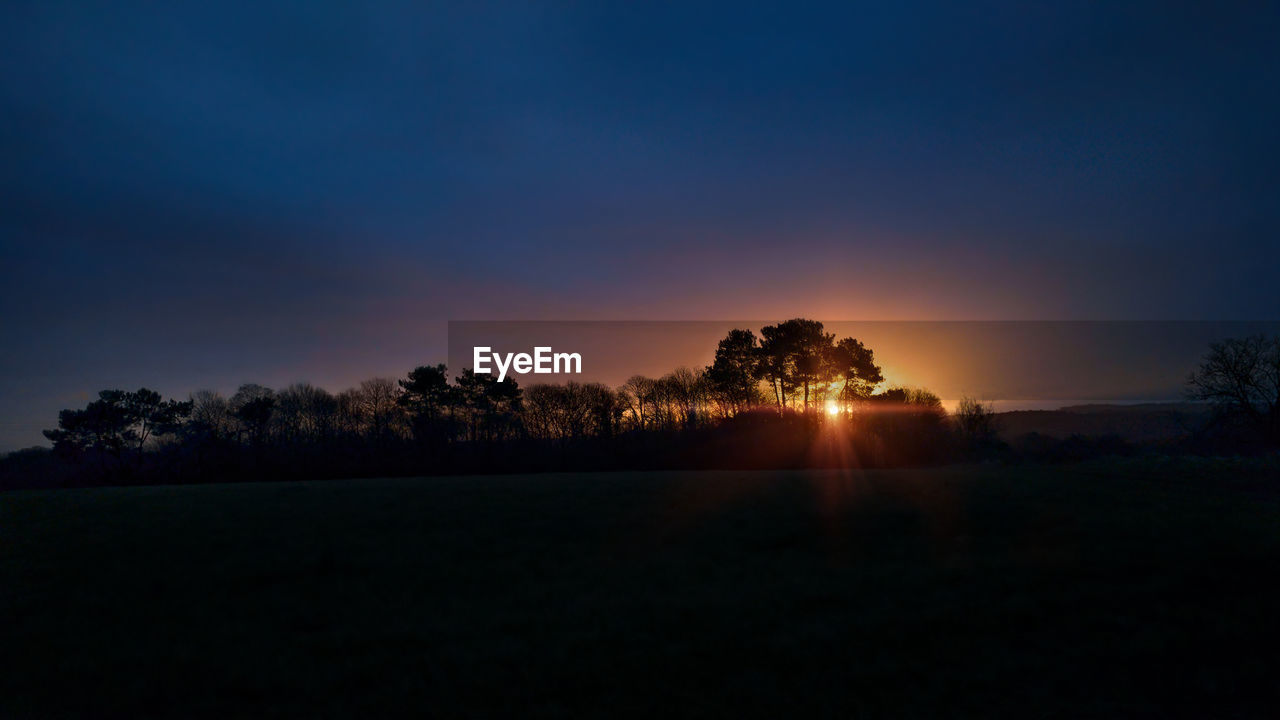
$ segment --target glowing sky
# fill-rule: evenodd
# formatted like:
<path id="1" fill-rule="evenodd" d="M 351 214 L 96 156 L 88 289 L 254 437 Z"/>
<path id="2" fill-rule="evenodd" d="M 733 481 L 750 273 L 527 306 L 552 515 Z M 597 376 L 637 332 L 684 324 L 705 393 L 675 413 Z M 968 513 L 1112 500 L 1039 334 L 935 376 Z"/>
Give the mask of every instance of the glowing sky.
<path id="1" fill-rule="evenodd" d="M 147 385 L 182 397 L 191 389 L 307 379 L 332 388 L 444 359 L 445 320 L 495 318 L 681 319 L 797 316 L 860 319 L 1272 319 L 1280 317 L 1279 123 L 1280 7 L 1273 3 L 1007 4 L 957 3 L 824 4 L 670 3 L 491 4 L 359 3 L 150 4 L 45 1 L 6 3 L 0 28 L 0 248 L 0 299 L 6 339 L 0 352 L 0 450 L 36 443 L 57 412 L 105 387 Z"/>

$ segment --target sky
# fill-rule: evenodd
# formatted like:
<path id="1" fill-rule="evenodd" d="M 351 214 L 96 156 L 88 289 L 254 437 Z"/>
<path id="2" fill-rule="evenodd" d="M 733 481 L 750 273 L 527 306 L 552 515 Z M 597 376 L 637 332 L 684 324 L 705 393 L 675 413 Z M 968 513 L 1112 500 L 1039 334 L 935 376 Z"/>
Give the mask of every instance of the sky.
<path id="1" fill-rule="evenodd" d="M 61 407 L 80 406 L 102 388 L 148 386 L 182 398 L 190 389 L 309 380 L 333 389 L 444 359 L 447 321 L 497 319 L 695 319 L 816 317 L 856 320 L 1268 320 L 1280 318 L 1280 179 L 1279 6 L 1274 3 L 564 3 L 105 3 L 6 2 L 0 24 L 0 289 L 0 450 L 39 443 Z"/>

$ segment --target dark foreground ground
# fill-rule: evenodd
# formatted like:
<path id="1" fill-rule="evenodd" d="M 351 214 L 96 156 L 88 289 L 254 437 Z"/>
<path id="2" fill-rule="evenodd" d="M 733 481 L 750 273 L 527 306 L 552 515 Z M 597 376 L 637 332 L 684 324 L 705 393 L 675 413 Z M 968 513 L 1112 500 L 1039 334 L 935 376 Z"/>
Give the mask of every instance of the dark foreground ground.
<path id="1" fill-rule="evenodd" d="M 0 494 L 0 716 L 268 715 L 354 716 L 409 711 L 440 716 L 758 715 L 1274 716 L 1280 692 L 1280 482 L 1272 464 L 1130 462 L 1054 468 L 953 468 L 870 472 L 680 473 L 514 476 L 20 492 Z"/>

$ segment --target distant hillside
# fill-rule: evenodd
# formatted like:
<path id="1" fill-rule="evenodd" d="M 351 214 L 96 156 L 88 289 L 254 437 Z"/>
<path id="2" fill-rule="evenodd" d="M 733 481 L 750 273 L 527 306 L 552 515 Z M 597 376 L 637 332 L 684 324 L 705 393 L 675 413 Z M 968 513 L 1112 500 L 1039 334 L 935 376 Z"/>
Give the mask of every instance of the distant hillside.
<path id="1" fill-rule="evenodd" d="M 1116 405 L 1098 404 L 1070 406 L 1048 411 L 1014 411 L 997 414 L 1001 436 L 1007 441 L 1033 432 L 1048 436 L 1061 438 L 1073 435 L 1095 436 L 1114 435 L 1136 442 L 1173 439 L 1186 435 L 1204 426 L 1210 415 L 1210 409 L 1206 405 L 1191 403 L 1147 403 L 1131 405 Z"/>

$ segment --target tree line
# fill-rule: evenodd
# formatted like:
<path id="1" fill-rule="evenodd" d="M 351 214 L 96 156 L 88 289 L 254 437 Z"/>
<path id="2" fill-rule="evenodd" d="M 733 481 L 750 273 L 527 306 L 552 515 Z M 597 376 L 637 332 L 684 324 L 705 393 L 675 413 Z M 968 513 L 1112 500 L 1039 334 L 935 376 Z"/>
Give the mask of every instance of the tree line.
<path id="1" fill-rule="evenodd" d="M 683 367 L 657 378 L 634 375 L 616 389 L 600 383 L 537 384 L 522 388 L 513 378 L 500 382 L 492 375 L 465 369 L 451 380 L 444 364 L 417 367 L 401 379 L 375 378 L 336 394 L 308 383 L 296 383 L 277 390 L 253 383 L 245 384 L 229 397 L 212 390 L 197 390 L 186 401 L 164 400 L 152 390 L 106 390 L 85 408 L 61 411 L 58 429 L 44 431 L 57 449 L 69 452 L 92 450 L 117 459 L 180 436 L 253 446 L 322 444 L 356 437 L 376 443 L 410 439 L 425 444 L 502 441 L 522 437 L 557 439 L 612 436 L 631 431 L 669 431 L 704 427 L 752 410 L 769 409 L 806 413 L 834 407 L 847 414 L 865 405 L 910 405 L 941 412 L 941 402 L 931 392 L 901 388 L 875 393 L 884 378 L 871 350 L 855 338 L 837 339 L 815 320 L 795 319 L 762 328 L 759 337 L 750 329 L 733 329 L 717 346 L 712 365 L 699 369 Z"/>
<path id="2" fill-rule="evenodd" d="M 83 408 L 62 410 L 57 428 L 45 431 L 65 474 L 114 481 L 174 481 L 374 474 L 650 467 L 781 467 L 839 464 L 878 466 L 949 461 L 1000 450 L 993 408 L 967 397 L 951 416 L 928 390 L 888 387 L 872 350 L 854 337 L 837 338 L 816 321 L 797 318 L 759 329 L 732 329 L 717 345 L 711 365 L 697 369 L 681 367 L 660 377 L 632 376 L 616 388 L 599 383 L 534 384 L 527 387 L 466 368 L 451 378 L 445 364 L 419 366 L 400 379 L 374 378 L 337 394 L 305 382 L 274 389 L 249 382 L 228 396 L 213 390 L 193 391 L 186 400 L 165 399 L 152 390 L 106 390 Z M 1190 380 L 1191 396 L 1215 403 L 1227 428 L 1244 428 L 1273 445 L 1280 444 L 1280 340 L 1256 337 L 1217 343 Z M 815 458 L 811 452 L 820 432 L 829 447 L 837 429 L 839 457 Z"/>
<path id="3" fill-rule="evenodd" d="M 522 385 L 465 369 L 453 376 L 444 364 L 419 366 L 400 378 L 372 378 L 337 394 L 305 382 L 275 389 L 248 382 L 229 396 L 213 390 L 193 391 L 185 400 L 165 399 L 150 389 L 104 391 L 84 408 L 62 410 L 57 428 L 45 431 L 58 457 L 112 479 L 153 474 L 157 465 L 196 475 L 243 472 L 245 468 L 342 468 L 345 473 L 461 471 L 487 467 L 505 457 L 518 467 L 528 457 L 549 457 L 557 451 L 560 465 L 594 454 L 598 462 L 625 457 L 629 448 L 650 459 L 677 455 L 693 463 L 697 444 L 719 429 L 721 443 L 734 433 L 745 437 L 762 423 L 795 428 L 834 422 L 832 416 L 869 418 L 873 410 L 908 409 L 940 428 L 946 415 L 936 394 L 899 387 L 877 392 L 884 379 L 871 350 L 855 338 L 836 338 L 815 320 L 793 319 L 759 329 L 732 329 L 717 345 L 712 364 L 701 368 L 680 367 L 660 377 L 633 376 L 617 387 L 587 382 Z M 805 422 L 777 425 L 782 418 L 807 418 Z"/>

